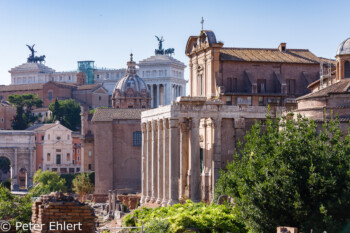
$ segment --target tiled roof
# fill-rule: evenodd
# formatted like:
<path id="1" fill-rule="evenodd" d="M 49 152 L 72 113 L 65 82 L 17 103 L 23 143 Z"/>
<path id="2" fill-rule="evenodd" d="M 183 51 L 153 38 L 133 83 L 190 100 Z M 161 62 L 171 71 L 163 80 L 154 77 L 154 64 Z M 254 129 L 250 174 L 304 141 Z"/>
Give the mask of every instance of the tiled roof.
<path id="1" fill-rule="evenodd" d="M 16 91 L 33 90 L 38 90 L 43 88 L 44 83 L 36 83 L 34 84 L 29 84 L 11 85 L 1 85 L 0 87 L 0 91 Z"/>
<path id="2" fill-rule="evenodd" d="M 321 58 L 319 58 L 307 49 L 288 49 L 284 52 L 282 52 L 278 49 L 251 48 L 222 48 L 220 51 L 220 60 L 244 61 L 249 62 L 265 62 L 288 63 L 294 63 L 315 64 L 319 64 Z"/>
<path id="3" fill-rule="evenodd" d="M 103 108 L 97 108 L 93 116 L 92 121 L 96 122 L 101 121 L 111 121 L 115 119 L 137 119 L 141 120 L 141 112 L 149 109 L 123 109 Z"/>
<path id="4" fill-rule="evenodd" d="M 348 93 L 349 91 L 348 92 L 350 85 L 350 79 L 343 79 L 335 83 L 320 90 L 297 98 L 297 100 L 301 100 L 306 99 L 318 97 L 323 97 L 327 96 L 332 93 Z"/>
<path id="5" fill-rule="evenodd" d="M 94 90 L 94 89 L 99 87 L 102 85 L 98 84 L 89 84 L 87 85 L 77 86 L 77 90 Z"/>

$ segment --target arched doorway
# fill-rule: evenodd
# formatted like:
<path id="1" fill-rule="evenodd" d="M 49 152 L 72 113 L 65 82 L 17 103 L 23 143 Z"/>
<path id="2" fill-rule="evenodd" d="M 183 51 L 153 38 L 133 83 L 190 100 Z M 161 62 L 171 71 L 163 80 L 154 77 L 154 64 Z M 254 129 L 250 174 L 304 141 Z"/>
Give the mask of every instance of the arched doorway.
<path id="1" fill-rule="evenodd" d="M 0 183 L 9 189 L 11 189 L 11 161 L 6 157 L 0 157 Z"/>

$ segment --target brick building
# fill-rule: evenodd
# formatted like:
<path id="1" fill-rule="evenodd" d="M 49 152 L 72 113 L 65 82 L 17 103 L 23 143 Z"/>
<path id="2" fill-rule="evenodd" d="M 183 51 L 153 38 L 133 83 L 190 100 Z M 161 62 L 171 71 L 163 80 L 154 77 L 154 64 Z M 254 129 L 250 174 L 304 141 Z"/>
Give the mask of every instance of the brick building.
<path id="1" fill-rule="evenodd" d="M 0 100 L 0 130 L 11 130 L 12 128 L 11 123 L 12 123 L 11 121 L 14 117 L 16 114 L 16 110 L 11 104 L 6 101 Z"/>
<path id="2" fill-rule="evenodd" d="M 94 196 L 96 201 L 100 200 L 103 201 L 108 195 L 108 190 L 117 190 L 118 193 L 129 193 L 141 191 L 141 128 L 140 124 L 141 120 L 141 112 L 150 107 L 150 93 L 145 83 L 136 73 L 135 67 L 136 65 L 132 58 L 128 63 L 127 75 L 118 82 L 113 93 L 113 108 L 97 108 L 92 119 L 94 130 L 95 179 L 95 192 Z"/>

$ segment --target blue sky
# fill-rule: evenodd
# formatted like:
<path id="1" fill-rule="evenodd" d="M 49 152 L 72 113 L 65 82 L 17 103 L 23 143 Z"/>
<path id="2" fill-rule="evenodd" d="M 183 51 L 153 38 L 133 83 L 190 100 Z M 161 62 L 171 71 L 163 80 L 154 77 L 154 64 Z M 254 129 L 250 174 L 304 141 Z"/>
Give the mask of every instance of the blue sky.
<path id="1" fill-rule="evenodd" d="M 38 55 L 46 54 L 46 65 L 58 71 L 76 70 L 78 60 L 94 60 L 97 67 L 124 68 L 132 50 L 136 61 L 146 58 L 154 54 L 154 49 L 158 46 L 154 35 L 163 36 L 165 40 L 164 47 L 175 47 L 175 57 L 188 65 L 188 60 L 184 53 L 187 40 L 189 36 L 199 34 L 201 27 L 200 22 L 202 15 L 205 21 L 204 28 L 214 31 L 218 40 L 223 41 L 226 47 L 249 47 L 274 48 L 278 46 L 280 42 L 287 42 L 287 48 L 307 48 L 318 56 L 334 58 L 338 45 L 344 40 L 350 36 L 349 23 L 349 15 L 350 1 L 297 0 L 291 1 L 280 0 L 276 1 L 234 1 L 214 0 L 160 1 L 146 0 L 122 1 L 58 0 L 54 1 L 24 0 L 0 0 L 0 84 L 10 84 L 10 76 L 8 70 L 25 62 L 29 52 L 25 44 L 34 44 Z"/>

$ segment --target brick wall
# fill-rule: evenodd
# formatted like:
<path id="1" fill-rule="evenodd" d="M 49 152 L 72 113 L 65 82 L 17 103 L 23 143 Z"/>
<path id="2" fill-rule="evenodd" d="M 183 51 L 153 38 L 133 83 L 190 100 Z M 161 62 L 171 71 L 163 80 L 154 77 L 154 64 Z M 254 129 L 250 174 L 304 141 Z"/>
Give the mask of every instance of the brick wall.
<path id="1" fill-rule="evenodd" d="M 32 230 L 31 233 L 56 232 L 78 232 L 91 233 L 95 232 L 95 215 L 93 209 L 88 205 L 79 202 L 70 197 L 57 192 L 49 195 L 45 195 L 41 196 L 39 200 L 33 203 L 32 210 L 33 213 L 31 222 L 34 224 L 44 224 L 41 229 Z M 63 224 L 65 221 L 65 226 L 71 225 L 76 229 L 70 230 L 63 230 L 59 229 L 57 222 Z"/>

